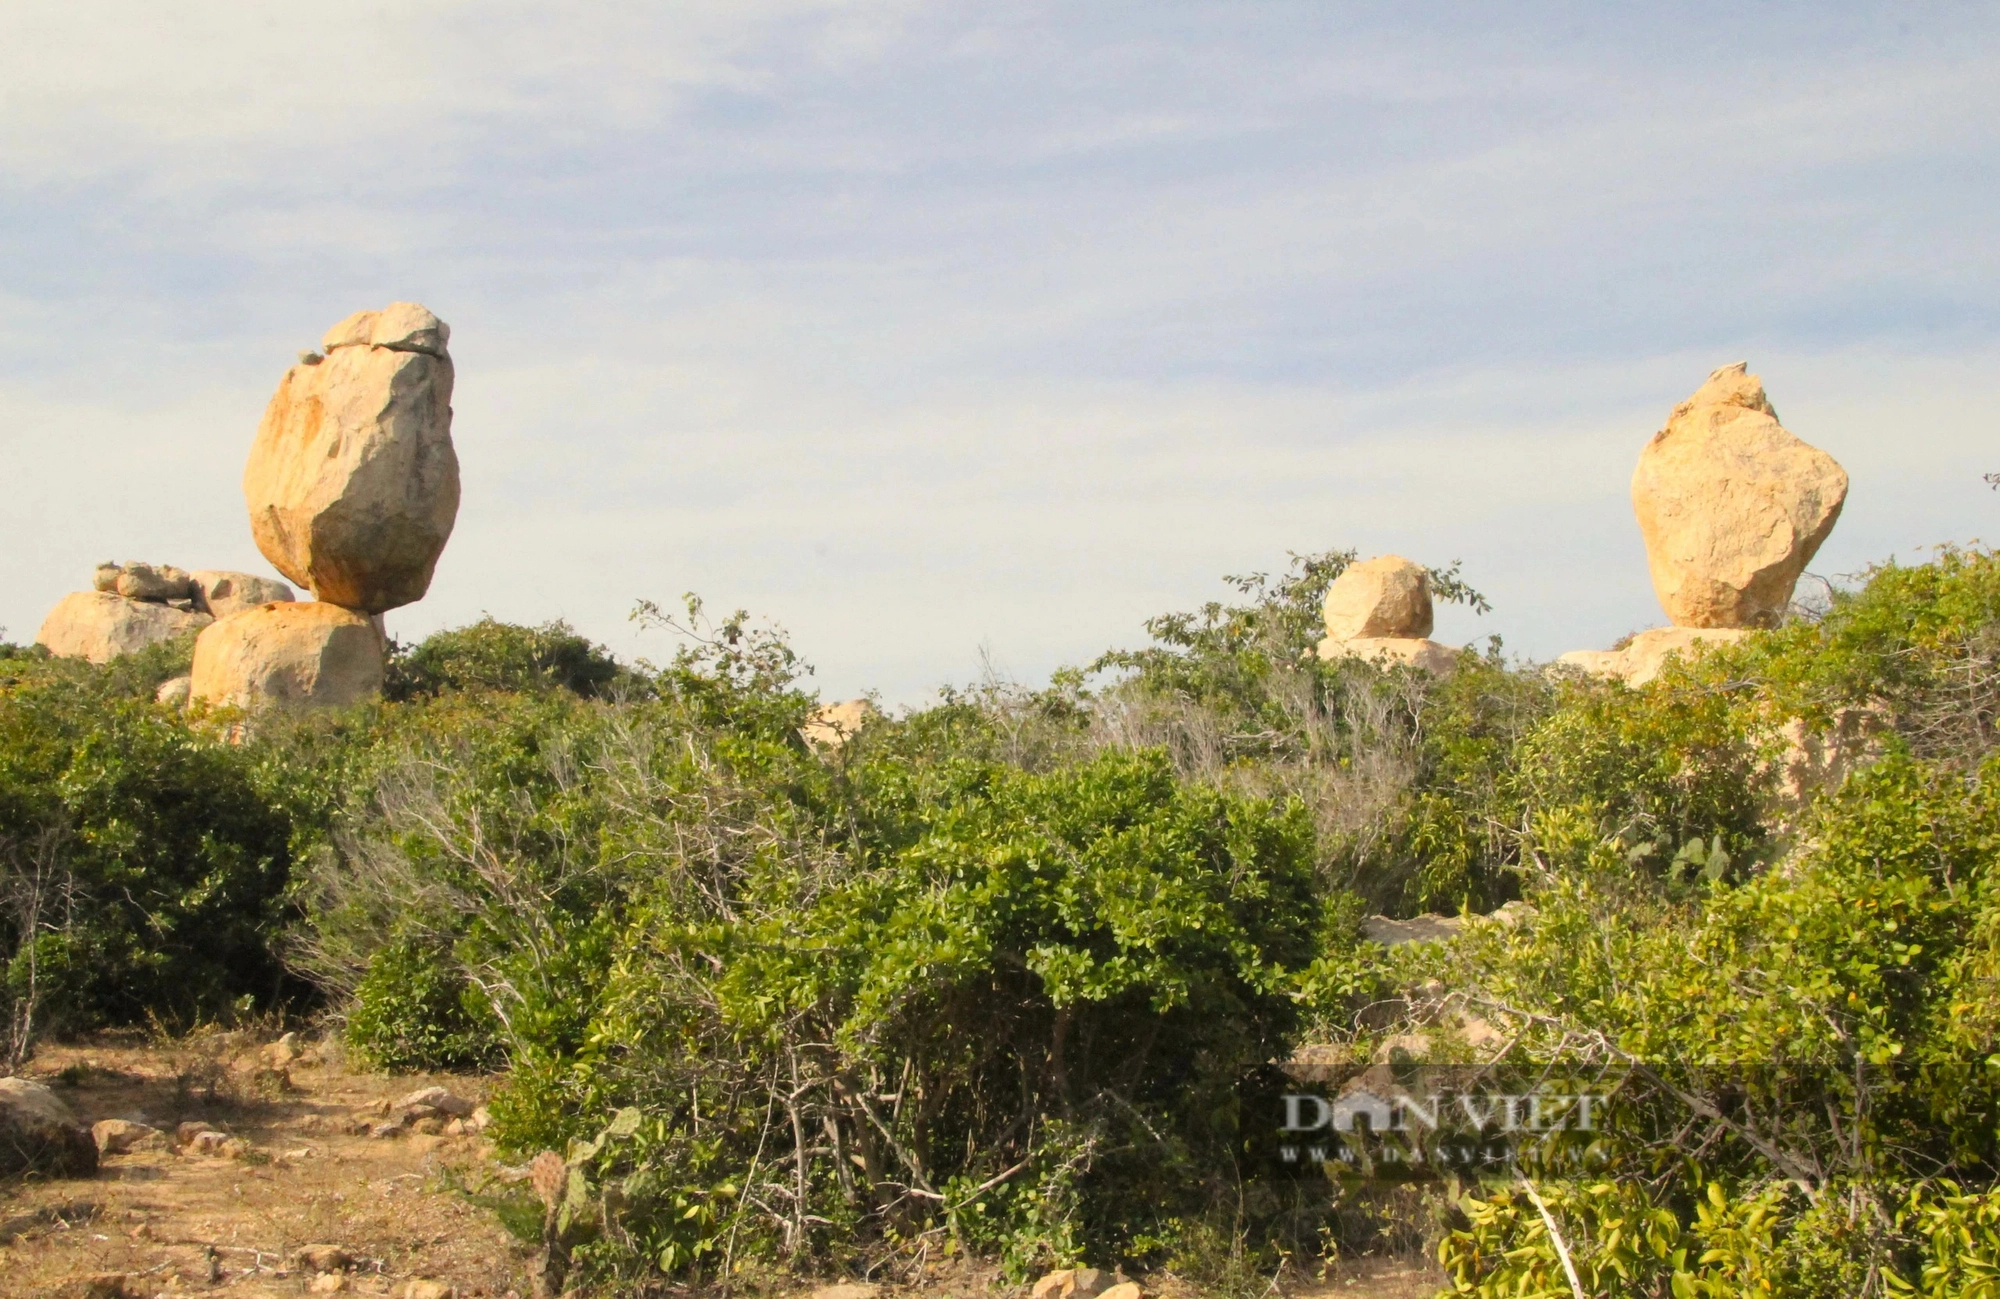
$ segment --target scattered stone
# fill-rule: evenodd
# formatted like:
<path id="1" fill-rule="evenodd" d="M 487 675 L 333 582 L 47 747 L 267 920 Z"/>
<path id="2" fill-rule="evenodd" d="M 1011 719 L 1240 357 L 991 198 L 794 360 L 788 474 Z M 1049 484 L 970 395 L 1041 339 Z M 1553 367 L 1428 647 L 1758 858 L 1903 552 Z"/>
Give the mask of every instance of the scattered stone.
<path id="1" fill-rule="evenodd" d="M 91 1126 L 91 1134 L 100 1155 L 120 1155 L 136 1149 L 163 1149 L 166 1145 L 166 1137 L 157 1129 L 144 1123 L 121 1119 L 105 1119 Z"/>
<path id="2" fill-rule="evenodd" d="M 289 1031 L 275 1041 L 266 1045 L 261 1052 L 262 1058 L 267 1065 L 275 1069 L 285 1068 L 300 1058 L 298 1033 Z"/>
<path id="3" fill-rule="evenodd" d="M 475 1108 L 467 1121 L 469 1126 L 476 1131 L 483 1131 L 491 1125 L 491 1116 L 489 1108 L 481 1104 Z"/>
<path id="4" fill-rule="evenodd" d="M 43 1176 L 83 1178 L 96 1174 L 100 1152 L 90 1132 L 81 1125 L 67 1106 L 45 1085 L 17 1077 L 0 1078 L 0 1176 L 38 1174 Z"/>
<path id="5" fill-rule="evenodd" d="M 1130 1281 L 1126 1281 L 1110 1287 L 1102 1292 L 1098 1299 L 1144 1299 L 1144 1291 L 1138 1283 Z"/>
<path id="6" fill-rule="evenodd" d="M 184 1149 L 190 1154 L 213 1158 L 238 1159 L 245 1157 L 252 1148 L 249 1142 L 212 1129 L 197 1132 L 184 1143 Z"/>
<path id="7" fill-rule="evenodd" d="M 1322 611 L 1328 637 L 1340 641 L 1387 638 L 1416 639 L 1428 637 L 1433 627 L 1434 615 L 1427 569 L 1398 555 L 1384 555 L 1349 565 L 1330 585 L 1323 600 Z"/>
<path id="8" fill-rule="evenodd" d="M 284 582 L 240 572 L 213 570 L 196 570 L 191 574 L 196 608 L 219 619 L 265 603 L 294 601 L 294 590 Z"/>
<path id="9" fill-rule="evenodd" d="M 185 1121 L 177 1125 L 175 1136 L 177 1144 L 186 1146 L 202 1133 L 217 1131 L 211 1125 L 203 1121 Z"/>
<path id="10" fill-rule="evenodd" d="M 374 621 L 362 613 L 323 602 L 267 603 L 212 623 L 195 642 L 191 695 L 212 703 L 247 708 L 270 704 L 297 706 L 346 706 L 379 695 L 384 673 L 384 641 Z"/>
<path id="11" fill-rule="evenodd" d="M 1362 659 L 1384 669 L 1407 665 L 1435 675 L 1442 675 L 1455 669 L 1460 650 L 1425 638 L 1360 638 L 1340 641 L 1330 637 L 1319 642 L 1317 654 L 1325 662 L 1349 658 Z"/>
<path id="12" fill-rule="evenodd" d="M 340 1247 L 329 1244 L 317 1244 L 302 1247 L 295 1252 L 293 1258 L 295 1267 L 301 1270 L 320 1272 L 344 1271 L 355 1265 L 352 1256 Z"/>
<path id="13" fill-rule="evenodd" d="M 435 1114 L 409 1122 L 410 1131 L 420 1135 L 442 1135 L 445 1130 L 445 1119 Z"/>
<path id="14" fill-rule="evenodd" d="M 473 1102 L 457 1096 L 442 1086 L 432 1086 L 408 1093 L 394 1103 L 397 1108 L 427 1107 L 451 1116 L 465 1116 L 474 1113 L 475 1107 Z"/>
<path id="15" fill-rule="evenodd" d="M 1095 1299 L 1113 1284 L 1113 1278 L 1101 1269 L 1081 1268 L 1051 1271 L 1037 1281 L 1032 1292 L 1033 1299 Z"/>
<path id="16" fill-rule="evenodd" d="M 430 1280 L 412 1280 L 405 1283 L 400 1291 L 401 1299 L 455 1299 L 456 1293 L 454 1287 L 441 1282 Z"/>
<path id="17" fill-rule="evenodd" d="M 1667 423 L 1642 451 L 1632 482 L 1632 499 L 1645 542 L 1654 589 L 1673 624 L 1685 628 L 1773 627 L 1788 607 L 1796 580 L 1838 520 L 1848 487 L 1848 476 L 1835 460 L 1782 428 L 1758 378 L 1741 362 L 1716 370 L 1692 396 L 1674 409 Z"/>
<path id="18" fill-rule="evenodd" d="M 1660 675 L 1669 656 L 1694 657 L 1704 646 L 1733 644 L 1752 634 L 1746 629 L 1700 628 L 1676 626 L 1649 630 L 1631 637 L 1622 648 L 1610 651 L 1575 651 L 1559 656 L 1558 664 L 1579 668 L 1593 675 L 1620 680 L 1635 688 L 1648 684 Z"/>
<path id="19" fill-rule="evenodd" d="M 882 714 L 869 699 L 860 698 L 823 706 L 814 712 L 800 730 L 800 734 L 809 745 L 820 748 L 837 749 L 860 732 L 869 723 L 880 718 Z"/>
<path id="20" fill-rule="evenodd" d="M 404 1129 L 400 1122 L 381 1122 L 368 1127 L 367 1136 L 371 1139 L 380 1140 L 397 1138 L 403 1135 Z"/>
<path id="21" fill-rule="evenodd" d="M 80 657 L 99 665 L 118 657 L 202 629 L 213 621 L 208 615 L 97 591 L 71 593 L 60 599 L 45 619 L 35 639 L 57 657 Z"/>
<path id="22" fill-rule="evenodd" d="M 185 708 L 191 697 L 191 677 L 186 674 L 168 679 L 157 688 L 155 697 L 157 702 L 170 708 Z"/>
<path id="23" fill-rule="evenodd" d="M 450 436 L 453 366 L 446 350 L 449 328 L 418 304 L 396 303 L 381 311 L 357 313 L 328 331 L 323 362 L 290 368 L 265 412 L 246 467 L 244 485 L 254 538 L 263 554 L 284 576 L 312 591 L 317 599 L 374 614 L 422 599 L 454 524 L 460 493 L 458 464 Z"/>
<path id="24" fill-rule="evenodd" d="M 119 566 L 113 589 L 126 599 L 154 602 L 191 599 L 195 591 L 189 572 L 170 565 L 156 565 L 134 561 Z M 101 580 L 103 569 L 101 565 L 97 580 Z"/>
<path id="25" fill-rule="evenodd" d="M 348 1278 L 343 1272 L 328 1272 L 317 1276 L 308 1284 L 309 1293 L 339 1293 L 348 1289 L 349 1283 Z"/>

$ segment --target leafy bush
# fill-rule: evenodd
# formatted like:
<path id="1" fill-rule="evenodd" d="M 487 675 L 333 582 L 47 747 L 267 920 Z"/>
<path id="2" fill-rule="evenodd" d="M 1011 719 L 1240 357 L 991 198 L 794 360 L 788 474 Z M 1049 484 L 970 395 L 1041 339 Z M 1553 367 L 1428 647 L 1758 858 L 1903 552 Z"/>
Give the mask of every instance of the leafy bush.
<path id="1" fill-rule="evenodd" d="M 564 689 L 583 697 L 596 697 L 610 691 L 616 683 L 636 684 L 637 678 L 622 669 L 608 651 L 576 633 L 566 622 L 555 621 L 536 628 L 500 622 L 489 616 L 469 626 L 435 633 L 411 649 L 392 646 L 384 687 L 384 697 L 393 701 L 462 690 L 529 691 Z"/>

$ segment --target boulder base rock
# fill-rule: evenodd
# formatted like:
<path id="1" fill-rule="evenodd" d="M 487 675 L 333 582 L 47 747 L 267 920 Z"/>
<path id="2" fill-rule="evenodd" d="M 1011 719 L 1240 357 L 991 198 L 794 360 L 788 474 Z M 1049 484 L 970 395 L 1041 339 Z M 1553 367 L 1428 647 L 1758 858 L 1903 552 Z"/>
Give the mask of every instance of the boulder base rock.
<path id="1" fill-rule="evenodd" d="M 45 619 L 35 640 L 60 657 L 80 657 L 97 664 L 206 627 L 213 621 L 208 615 L 100 591 L 75 592 L 61 599 Z"/>
<path id="2" fill-rule="evenodd" d="M 1409 666 L 1437 675 L 1449 672 L 1455 667 L 1460 650 L 1425 638 L 1415 637 L 1368 637 L 1339 640 L 1330 637 L 1321 641 L 1317 648 L 1318 657 L 1324 661 L 1334 661 L 1345 658 L 1364 659 L 1380 667 Z"/>
<path id="3" fill-rule="evenodd" d="M 90 1131 L 81 1126 L 67 1106 L 44 1085 L 21 1078 L 0 1078 L 0 1177 L 31 1173 L 52 1177 L 81 1178 L 95 1175 L 98 1165 L 98 1147 Z"/>
<path id="4" fill-rule="evenodd" d="M 1328 638 L 1341 641 L 1386 638 L 1413 639 L 1428 637 L 1433 627 L 1434 618 L 1428 570 L 1398 555 L 1384 555 L 1350 565 L 1328 588 L 1322 608 Z"/>
<path id="5" fill-rule="evenodd" d="M 196 607 L 216 618 L 224 618 L 245 609 L 268 603 L 292 601 L 296 598 L 291 587 L 277 580 L 239 572 L 215 570 L 197 570 L 190 574 Z"/>
<path id="6" fill-rule="evenodd" d="M 1658 678 L 1670 654 L 1690 655 L 1700 652 L 1699 646 L 1734 644 L 1751 634 L 1747 629 L 1676 627 L 1654 629 L 1637 634 L 1622 648 L 1610 651 L 1574 651 L 1560 656 L 1558 663 L 1579 668 L 1594 675 L 1621 680 L 1633 687 L 1643 686 Z"/>
<path id="7" fill-rule="evenodd" d="M 1645 542 L 1654 590 L 1672 622 L 1682 627 L 1735 628 L 1774 626 L 1788 605 L 1798 577 L 1838 520 L 1848 486 L 1847 475 L 1832 458 L 1782 428 L 1757 376 L 1739 363 L 1716 370 L 1689 400 L 1675 407 L 1665 427 L 1643 449 L 1632 482 L 1632 499 Z"/>
<path id="8" fill-rule="evenodd" d="M 445 349 L 449 328 L 417 304 L 397 303 L 382 311 L 358 313 L 328 332 L 325 358 L 289 369 L 263 416 L 245 471 L 244 488 L 254 537 L 261 551 L 282 574 L 331 604 L 377 613 L 422 599 L 455 520 L 460 490 L 458 465 L 450 434 L 453 366 Z"/>
<path id="9" fill-rule="evenodd" d="M 191 686 L 192 697 L 216 704 L 248 708 L 270 704 L 301 706 L 345 706 L 379 695 L 384 673 L 384 643 L 375 621 L 362 613 L 321 602 L 279 602 L 248 609 L 211 624 L 196 641 Z"/>

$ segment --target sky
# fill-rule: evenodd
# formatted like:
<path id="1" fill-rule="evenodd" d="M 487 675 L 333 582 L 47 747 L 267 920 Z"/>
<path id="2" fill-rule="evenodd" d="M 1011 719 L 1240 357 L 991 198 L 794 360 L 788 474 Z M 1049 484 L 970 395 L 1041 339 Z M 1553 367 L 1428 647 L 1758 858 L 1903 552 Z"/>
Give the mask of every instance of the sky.
<path id="1" fill-rule="evenodd" d="M 1853 478 L 1844 516 L 1811 568 L 1829 579 L 2000 532 L 2000 498 L 1980 478 L 2000 466 L 2000 5 L 1548 4 L 709 2 L 284 6 L 204 0 L 6 0 L 0 22 L 0 635 L 28 642 L 48 608 L 107 558 L 270 573 L 251 541 L 239 482 L 262 408 L 293 357 L 350 312 L 415 299 L 451 323 L 463 505 L 427 599 L 388 615 L 401 640 L 477 619 L 565 620 L 627 657 L 667 658 L 673 642 L 628 620 L 635 601 L 693 593 L 781 624 L 829 699 L 869 692 L 907 706 L 991 669 L 1026 682 L 1143 638 L 1146 617 L 1224 596 L 1223 575 L 1284 568 L 1288 553 L 1348 548 L 1461 567 L 1493 613 L 1441 609 L 1437 637 L 1544 659 L 1660 623 L 1627 490 L 1638 449 L 1713 367 L 1747 358 L 1789 429 L 1837 457 Z"/>

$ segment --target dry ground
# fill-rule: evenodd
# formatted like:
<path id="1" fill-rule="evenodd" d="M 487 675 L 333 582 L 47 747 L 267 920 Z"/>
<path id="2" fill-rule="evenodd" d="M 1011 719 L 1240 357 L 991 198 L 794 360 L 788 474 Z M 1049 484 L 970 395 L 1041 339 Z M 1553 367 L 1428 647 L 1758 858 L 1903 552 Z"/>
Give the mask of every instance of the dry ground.
<path id="1" fill-rule="evenodd" d="M 490 1143 L 477 1136 L 416 1135 L 381 1141 L 349 1132 L 363 1120 L 378 1119 L 396 1097 L 435 1083 L 473 1101 L 485 1099 L 493 1079 L 461 1076 L 385 1076 L 348 1070 L 337 1054 L 310 1047 L 280 1074 L 269 1068 L 253 1035 L 211 1034 L 166 1046 L 112 1040 L 42 1049 L 26 1073 L 51 1085 L 86 1124 L 108 1118 L 138 1119 L 170 1133 L 180 1121 L 202 1120 L 249 1142 L 247 1157 L 210 1158 L 163 1149 L 108 1156 L 93 1181 L 0 1182 L 0 1299 L 126 1299 L 130 1296 L 241 1299 L 308 1294 L 314 1274 L 298 1270 L 295 1252 L 308 1245 L 337 1245 L 357 1262 L 344 1284 L 347 1295 L 393 1295 L 415 1278 L 444 1282 L 462 1299 L 527 1296 L 530 1247 L 503 1226 L 497 1203 L 528 1204 L 526 1188 L 507 1179 Z M 1362 1260 L 1292 1293 L 1292 1299 L 1417 1299 L 1435 1294 L 1443 1278 L 1431 1267 Z M 988 1273 L 937 1278 L 884 1299 L 1025 1299 Z M 101 1274 L 124 1274 L 121 1289 L 89 1294 L 82 1280 Z"/>

